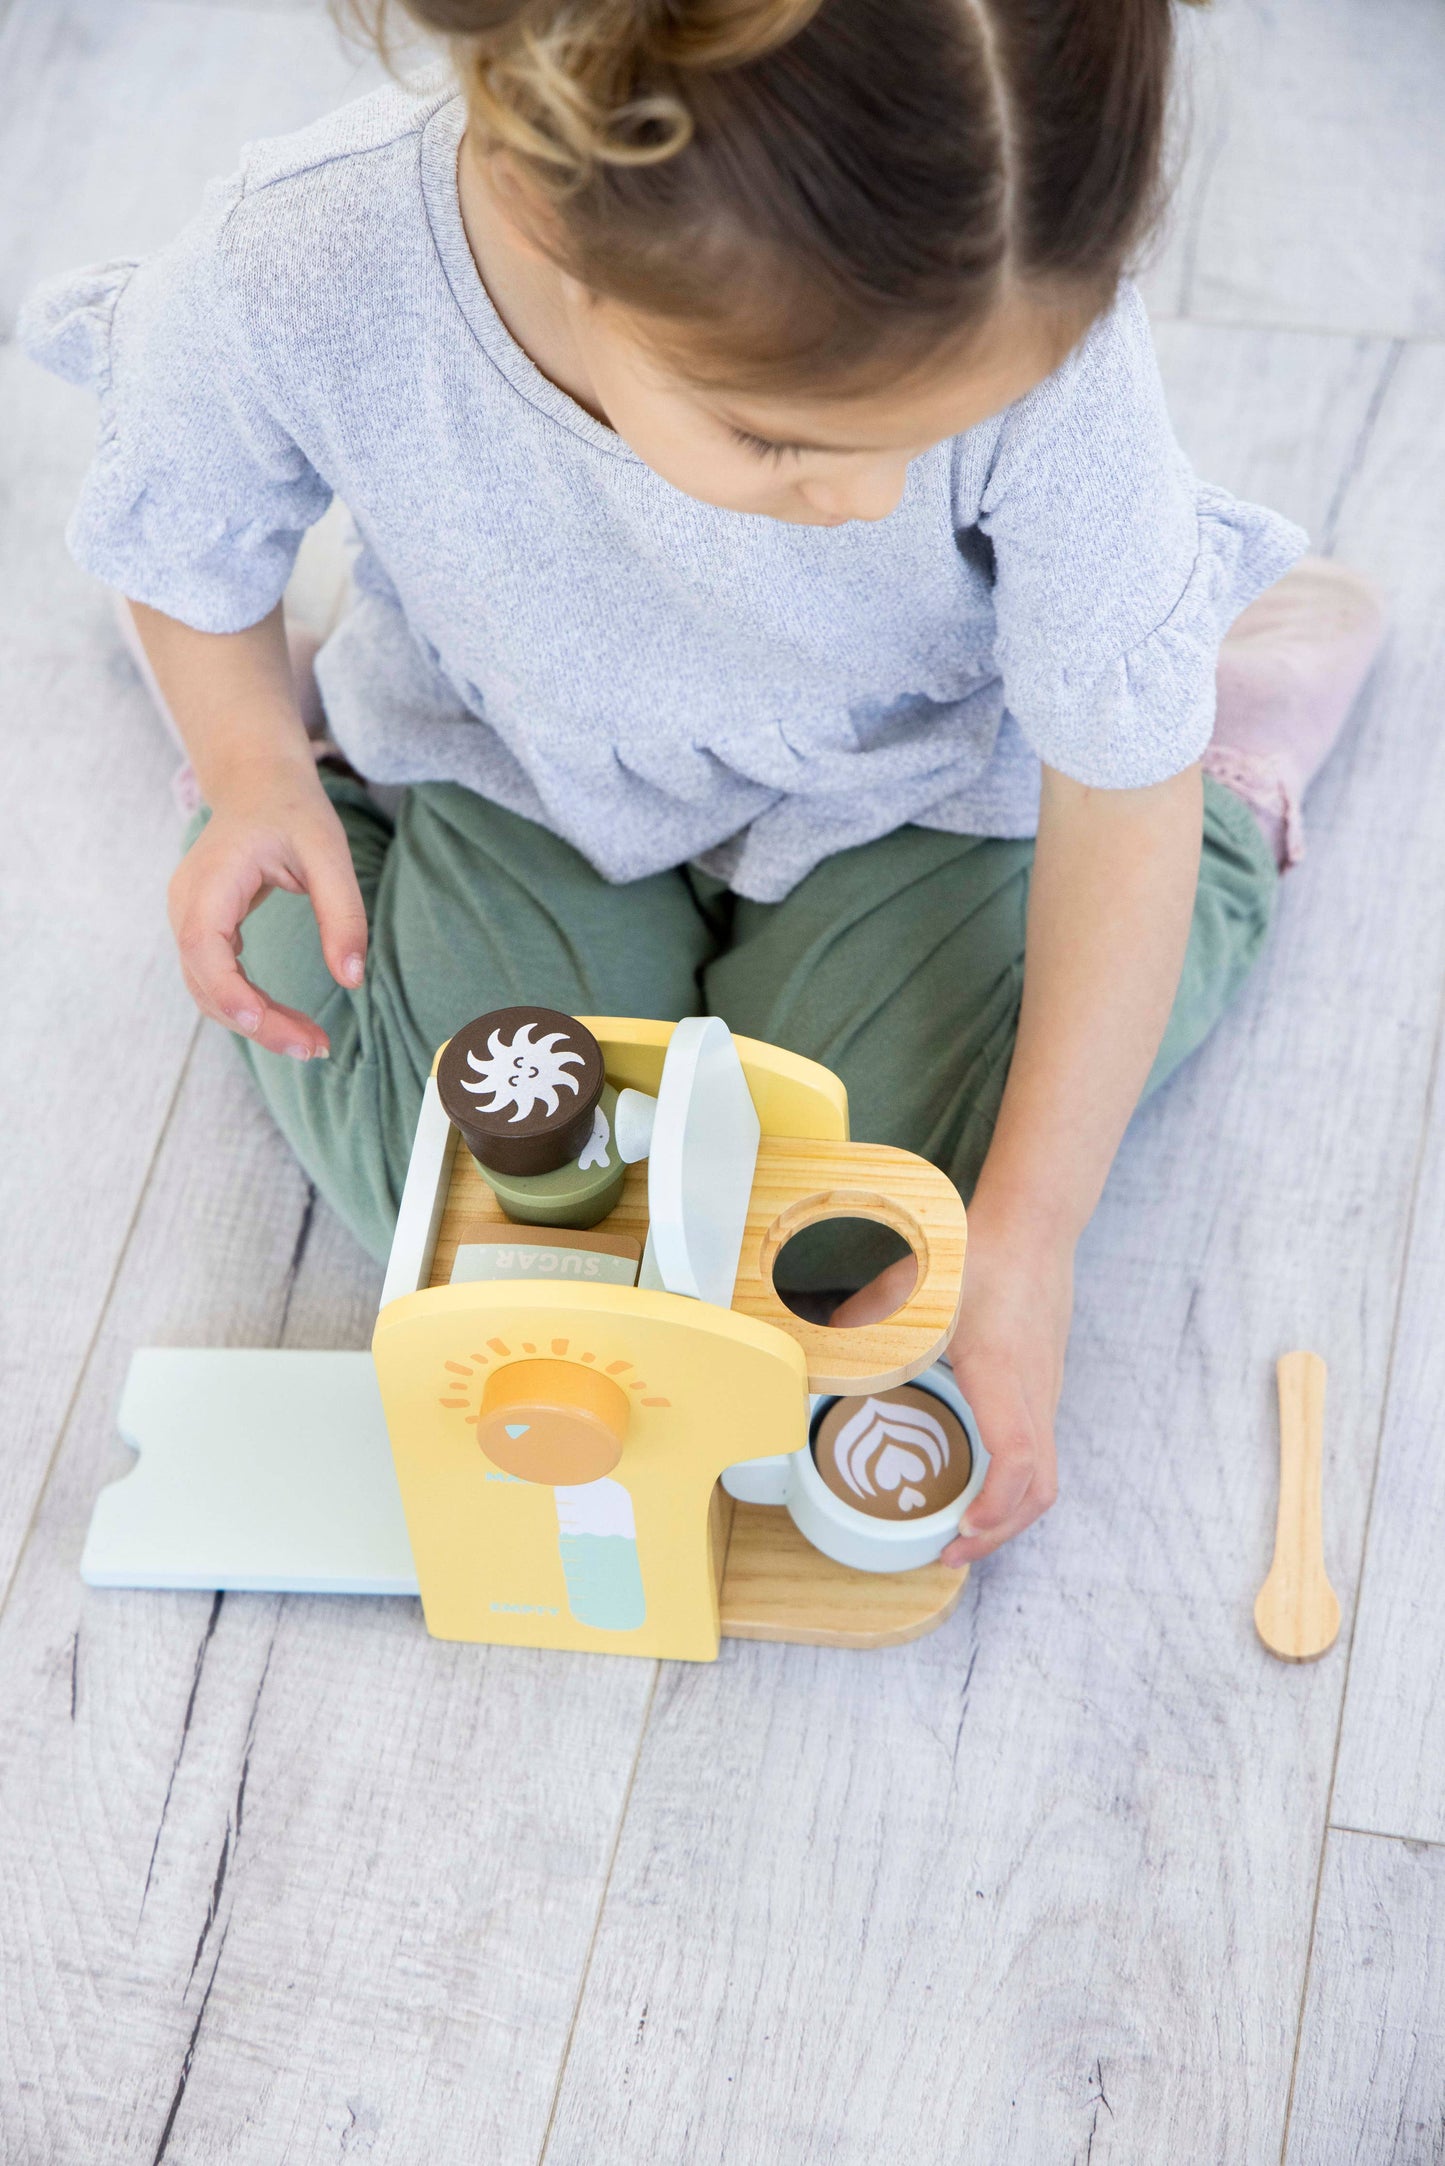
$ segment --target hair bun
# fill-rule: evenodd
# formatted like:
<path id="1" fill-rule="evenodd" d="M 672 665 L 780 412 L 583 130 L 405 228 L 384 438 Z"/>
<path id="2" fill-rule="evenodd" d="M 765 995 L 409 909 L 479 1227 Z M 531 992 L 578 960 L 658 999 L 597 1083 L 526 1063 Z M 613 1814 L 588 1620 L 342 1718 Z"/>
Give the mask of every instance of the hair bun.
<path id="1" fill-rule="evenodd" d="M 451 40 L 475 119 L 496 142 L 541 163 L 564 186 L 581 181 L 594 166 L 655 164 L 677 153 L 693 134 L 693 120 L 680 77 L 688 72 L 746 67 L 786 43 L 814 14 L 821 0 L 405 0 L 406 10 L 420 25 Z M 353 12 L 383 14 L 387 0 L 352 0 Z"/>
<path id="2" fill-rule="evenodd" d="M 654 56 L 678 67 L 718 68 L 750 65 L 789 41 L 816 12 L 821 0 L 661 0 L 650 10 L 643 0 L 635 12 L 655 16 L 649 45 Z"/>
<path id="3" fill-rule="evenodd" d="M 628 43 L 679 66 L 745 65 L 785 42 L 815 11 L 821 0 L 405 0 L 408 12 L 425 27 L 450 37 L 487 37 L 532 22 L 543 36 L 567 26 L 574 33 L 599 35 L 604 42 Z"/>

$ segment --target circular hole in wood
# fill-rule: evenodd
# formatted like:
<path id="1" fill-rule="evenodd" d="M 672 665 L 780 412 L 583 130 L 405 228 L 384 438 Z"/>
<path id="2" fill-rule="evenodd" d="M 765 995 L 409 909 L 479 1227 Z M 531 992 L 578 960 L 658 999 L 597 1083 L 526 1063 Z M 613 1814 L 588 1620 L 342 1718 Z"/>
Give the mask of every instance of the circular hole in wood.
<path id="1" fill-rule="evenodd" d="M 900 1270 L 888 1291 L 892 1299 L 873 1316 L 844 1319 L 843 1329 L 882 1321 L 906 1305 L 926 1261 L 924 1237 L 910 1215 L 884 1198 L 833 1192 L 792 1205 L 770 1229 L 763 1250 L 779 1300 L 793 1313 L 809 1322 L 831 1326 L 841 1304 L 885 1271 L 912 1258 L 912 1274 Z"/>

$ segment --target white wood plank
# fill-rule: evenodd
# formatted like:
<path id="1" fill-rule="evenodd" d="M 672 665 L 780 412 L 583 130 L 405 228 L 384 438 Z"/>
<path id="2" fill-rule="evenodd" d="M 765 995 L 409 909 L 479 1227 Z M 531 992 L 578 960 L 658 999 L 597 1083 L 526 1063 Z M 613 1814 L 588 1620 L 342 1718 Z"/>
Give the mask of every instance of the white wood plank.
<path id="1" fill-rule="evenodd" d="M 1080 1305 L 1061 1426 L 1063 1500 L 1045 1525 L 980 1571 L 958 1616 L 936 1639 L 877 1658 L 733 1647 L 715 1673 L 665 1678 L 642 1756 L 547 2154 L 548 2166 L 681 2155 L 699 2163 L 903 2161 L 937 2156 L 942 2132 L 971 2158 L 1205 2164 L 1279 2154 L 1344 1665 L 1279 1666 L 1256 1643 L 1250 1605 L 1270 1557 L 1276 1462 L 1271 1367 L 1283 1346 L 1315 1345 L 1332 1363 L 1326 1506 L 1331 1575 L 1352 1602 L 1445 955 L 1436 897 L 1445 830 L 1445 755 L 1429 686 L 1445 595 L 1440 496 L 1361 427 L 1370 385 L 1343 341 L 1333 359 L 1354 392 L 1355 477 L 1340 519 L 1341 546 L 1375 564 L 1397 598 L 1395 646 L 1357 728 L 1315 801 L 1310 860 L 1285 889 L 1274 947 L 1212 1044 L 1137 1121 L 1081 1259 Z M 1324 350 L 1301 343 L 1299 380 L 1230 355 L 1232 334 L 1196 329 L 1174 342 L 1172 394 L 1208 437 L 1235 381 L 1260 386 L 1233 406 L 1233 478 L 1247 486 L 1256 445 L 1275 484 Z M 1298 432 L 1291 500 L 1333 496 L 1343 476 Z M 1404 401 L 1398 433 L 1429 429 L 1430 387 L 1400 372 L 1384 398 Z"/>
<path id="2" fill-rule="evenodd" d="M 163 905 L 180 835 L 167 784 L 176 760 L 117 641 L 105 596 L 69 562 L 61 537 L 94 441 L 93 401 L 43 375 L 12 348 L 0 357 L 0 700 L 7 722 L 0 757 L 3 1036 L 0 1040 L 0 1126 L 25 1142 L 0 1168 L 0 1371 L 6 1376 L 7 1449 L 0 1457 L 0 1588 L 6 1585 L 195 1027 L 179 982 Z M 241 8 L 195 11 L 166 0 L 51 5 L 48 0 L 18 0 L 0 26 L 0 195 L 8 207 L 0 242 L 0 324 L 35 277 L 90 256 L 150 248 L 191 214 L 204 183 L 246 135 L 302 121 L 346 93 L 357 72 L 323 19 L 256 17 Z"/>
<path id="3" fill-rule="evenodd" d="M 122 1459 L 112 1409 L 134 1343 L 366 1343 L 380 1276 L 309 1194 L 228 1048 L 208 1031 L 165 1144 L 0 1632 L 0 2158 L 153 2162 L 161 2145 L 185 2161 L 309 2161 L 368 2139 L 373 2159 L 536 2157 L 653 1675 L 652 1666 L 448 1646 L 427 1639 L 416 1602 L 95 1593 L 78 1580 L 80 1546 L 96 1486 Z"/>
<path id="4" fill-rule="evenodd" d="M 419 1589 L 374 1362 L 368 1349 L 145 1347 L 133 1354 L 115 1416 L 122 1438 L 140 1455 L 132 1472 L 103 1488 L 96 1500 L 80 1563 L 81 1577 L 92 1587 L 415 1597 Z"/>
<path id="5" fill-rule="evenodd" d="M 1360 1606 L 1355 1628 L 1333 1814 L 1344 1825 L 1445 1841 L 1445 1599 L 1439 1560 L 1445 1532 L 1445 1483 L 1440 1446 L 1445 1360 L 1440 1324 L 1442 1272 L 1445 1268 L 1445 1088 L 1437 1071 L 1429 1134 L 1414 1217 Z M 1407 350 L 1380 421 L 1372 462 L 1390 474 L 1389 495 L 1415 512 L 1398 531 L 1368 491 L 1357 513 L 1345 509 L 1363 547 L 1388 560 L 1422 632 L 1409 678 L 1393 677 L 1398 694 L 1438 718 L 1440 684 L 1445 678 L 1445 614 L 1441 570 L 1445 560 L 1445 451 L 1438 418 L 1445 405 L 1445 353 L 1436 347 Z M 1423 823 L 1416 797 L 1421 771 L 1402 745 L 1392 825 L 1411 844 Z M 1413 1030 L 1424 1024 L 1424 1015 L 1400 1023 Z M 1374 848 L 1390 846 L 1383 831 Z"/>
<path id="6" fill-rule="evenodd" d="M 1168 320 L 1155 325 L 1155 340 L 1172 415 L 1183 446 L 1203 479 L 1265 503 L 1305 527 L 1317 549 L 1334 542 L 1335 499 L 1341 476 L 1351 471 L 1379 389 L 1387 381 L 1392 358 L 1389 342 L 1296 332 L 1212 333 L 1203 350 L 1197 325 Z M 1201 350 L 1208 353 L 1210 366 L 1200 367 Z"/>
<path id="7" fill-rule="evenodd" d="M 1331 1829 L 1327 1846 L 1285 2166 L 1433 2166 L 1445 2153 L 1445 1849 Z"/>
<path id="8" fill-rule="evenodd" d="M 1421 1183 L 1372 1512 L 1369 1544 L 1350 1660 L 1349 1683 L 1332 1815 L 1344 1826 L 1445 1842 L 1445 1593 L 1440 1562 L 1445 1535 L 1445 1456 L 1440 1447 L 1445 1365 L 1440 1320 L 1445 1214 L 1445 1101 L 1437 1088 L 1426 1167 Z"/>
<path id="9" fill-rule="evenodd" d="M 382 1305 L 425 1286 L 430 1271 L 457 1137 L 441 1102 L 435 1077 L 428 1076 L 381 1293 Z"/>
<path id="10" fill-rule="evenodd" d="M 1445 198 L 1445 13 L 1434 0 L 1225 0 L 1185 27 L 1189 54 L 1186 131 L 1190 147 L 1167 241 L 1146 284 L 1155 308 L 1204 320 L 1299 326 L 1405 337 L 1441 335 L 1445 328 L 1445 270 L 1441 242 L 1441 205 Z"/>
<path id="11" fill-rule="evenodd" d="M 651 1688 L 654 1665 L 431 1642 L 413 1602 L 293 1600 L 283 1605 L 254 1724 L 246 1784 L 245 1843 L 234 1842 L 214 1934 L 225 1939 L 173 2137 L 184 2159 L 275 2166 L 364 2147 L 371 2160 L 409 2166 L 419 2159 L 533 2160 L 538 2154 Z M 381 1275 L 325 1212 L 317 1215 L 288 1312 L 286 1344 L 366 1343 Z"/>
<path id="12" fill-rule="evenodd" d="M 653 1666 L 519 1650 L 457 1648 L 429 1641 L 409 1604 L 288 1600 L 260 1700 L 247 1780 L 244 1842 L 236 1841 L 214 1941 L 219 1961 L 175 2129 L 183 2158 L 272 2165 L 327 2156 L 350 2130 L 371 2137 L 369 2156 L 399 2166 L 423 2159 L 534 2159 L 539 2153 L 651 1682 Z"/>
<path id="13" fill-rule="evenodd" d="M 8 210 L 0 251 L 0 325 L 10 327 L 20 296 L 38 279 L 89 259 L 144 254 L 167 240 L 198 209 L 205 182 L 232 169 L 243 141 L 293 130 L 382 79 L 376 62 L 345 46 L 324 9 L 262 10 L 236 5 L 194 6 L 178 0 L 15 0 L 0 32 L 0 82 L 5 85 L 0 153 L 0 188 Z"/>
<path id="14" fill-rule="evenodd" d="M 196 2017 L 190 1967 L 209 1905 L 220 1841 L 275 1616 L 275 1600 L 215 1605 L 211 1596 L 98 1593 L 83 1588 L 77 1568 L 91 1504 L 103 1479 L 130 1463 L 114 1428 L 114 1406 L 134 1343 L 263 1343 L 281 1328 L 294 1253 L 308 1190 L 220 1034 L 204 1034 L 83 1380 L 0 1627 L 0 2158 L 42 2161 L 152 2159 Z"/>
<path id="15" fill-rule="evenodd" d="M 9 1577 L 197 1022 L 176 970 L 165 914 L 165 887 L 178 847 L 178 820 L 166 784 L 174 761 L 109 628 L 105 603 L 65 557 L 60 533 L 80 472 L 64 443 L 68 397 L 11 351 L 0 353 L 0 397 L 11 425 L 0 436 L 0 767 L 5 846 L 0 851 L 0 985 L 6 1024 L 0 1036 L 0 1126 L 10 1141 L 0 1166 L 0 1370 L 6 1378 L 6 1449 L 0 1456 L 0 1589 Z"/>

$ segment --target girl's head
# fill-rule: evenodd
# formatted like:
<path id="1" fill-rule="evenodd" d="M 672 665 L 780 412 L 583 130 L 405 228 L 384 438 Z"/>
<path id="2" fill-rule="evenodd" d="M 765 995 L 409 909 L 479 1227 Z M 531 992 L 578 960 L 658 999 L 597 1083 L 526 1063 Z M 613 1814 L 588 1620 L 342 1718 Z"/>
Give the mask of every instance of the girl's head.
<path id="1" fill-rule="evenodd" d="M 405 0 L 412 16 L 450 39 L 470 110 L 467 155 L 481 160 L 513 230 L 562 274 L 587 319 L 588 368 L 606 417 L 657 471 L 705 500 L 811 521 L 884 516 L 898 500 L 909 458 L 1011 402 L 1050 371 L 1105 306 L 1156 205 L 1171 42 L 1171 0 Z"/>

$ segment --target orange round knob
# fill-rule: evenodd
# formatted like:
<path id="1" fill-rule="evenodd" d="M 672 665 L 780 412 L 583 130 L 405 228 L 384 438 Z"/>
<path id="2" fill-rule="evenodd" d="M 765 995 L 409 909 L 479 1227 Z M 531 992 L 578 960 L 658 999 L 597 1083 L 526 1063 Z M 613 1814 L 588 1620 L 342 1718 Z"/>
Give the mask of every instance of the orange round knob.
<path id="1" fill-rule="evenodd" d="M 495 1466 L 522 1479 L 549 1485 L 582 1485 L 609 1473 L 621 1456 L 630 1408 L 625 1392 L 609 1377 L 567 1359 L 544 1357 L 510 1363 L 488 1376 L 476 1431 L 479 1447 Z"/>

